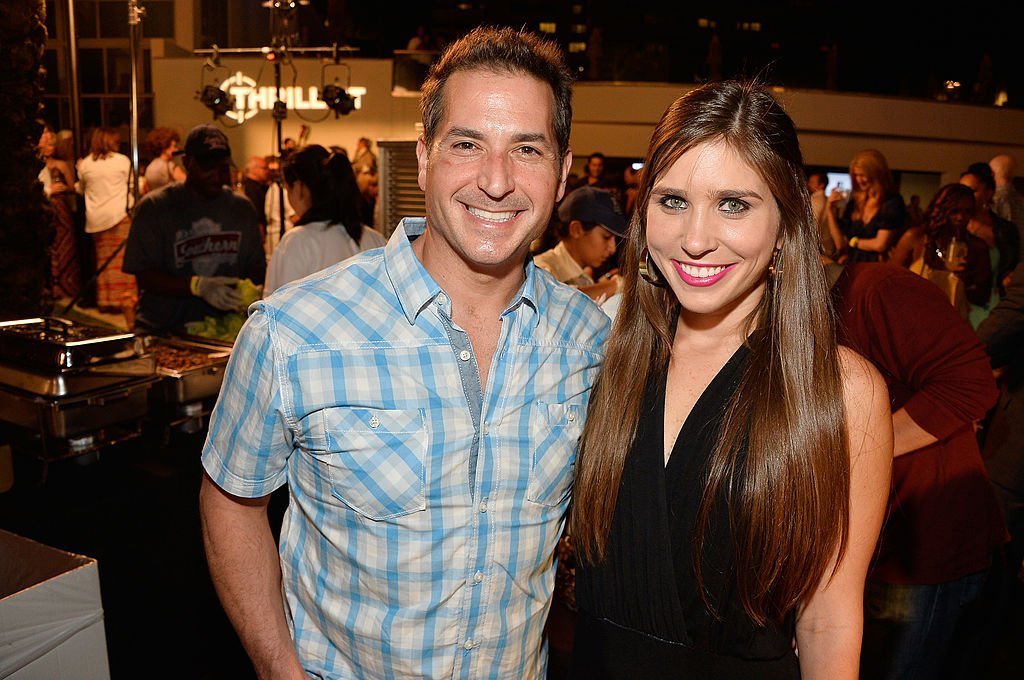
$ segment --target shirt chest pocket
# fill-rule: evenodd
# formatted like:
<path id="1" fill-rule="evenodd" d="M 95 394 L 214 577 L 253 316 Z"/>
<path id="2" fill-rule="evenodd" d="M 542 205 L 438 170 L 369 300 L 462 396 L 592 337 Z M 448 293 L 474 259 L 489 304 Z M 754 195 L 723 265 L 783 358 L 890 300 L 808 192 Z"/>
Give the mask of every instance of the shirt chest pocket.
<path id="1" fill-rule="evenodd" d="M 332 495 L 356 512 L 372 520 L 384 520 L 426 510 L 425 477 L 425 462 L 428 444 L 428 434 L 423 409 L 385 410 L 363 408 L 337 407 L 320 411 L 324 449 L 310 451 L 324 467 L 330 478 Z"/>
<path id="2" fill-rule="evenodd" d="M 582 431 L 583 419 L 579 404 L 552 404 L 538 401 L 533 406 L 533 412 L 530 417 L 532 442 L 532 456 L 527 495 L 529 501 L 548 506 L 557 506 L 566 500 L 573 481 L 577 447 Z"/>

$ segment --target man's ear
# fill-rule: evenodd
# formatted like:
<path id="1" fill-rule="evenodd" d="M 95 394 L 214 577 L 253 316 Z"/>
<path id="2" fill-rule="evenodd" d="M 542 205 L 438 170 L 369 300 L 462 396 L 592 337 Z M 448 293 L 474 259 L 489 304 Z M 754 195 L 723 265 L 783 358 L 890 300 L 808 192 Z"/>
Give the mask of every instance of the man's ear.
<path id="1" fill-rule="evenodd" d="M 561 171 L 558 188 L 555 199 L 556 203 L 563 198 L 565 191 L 568 174 L 572 164 L 573 157 L 571 149 L 567 149 L 565 156 L 562 163 Z"/>
<path id="2" fill-rule="evenodd" d="M 423 135 L 420 135 L 417 140 L 416 151 L 418 167 L 418 185 L 421 191 L 427 191 L 425 186 L 428 161 L 428 148 Z"/>

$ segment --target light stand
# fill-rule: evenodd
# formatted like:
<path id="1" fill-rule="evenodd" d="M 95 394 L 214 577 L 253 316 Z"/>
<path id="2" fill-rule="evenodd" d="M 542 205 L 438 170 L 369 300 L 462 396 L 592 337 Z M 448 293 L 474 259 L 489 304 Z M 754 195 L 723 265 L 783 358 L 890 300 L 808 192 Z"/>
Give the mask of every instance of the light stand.
<path id="1" fill-rule="evenodd" d="M 274 132 L 278 158 L 282 158 L 284 150 L 283 123 L 287 116 L 287 107 L 283 97 L 281 77 L 281 64 L 292 55 L 321 55 L 330 54 L 336 63 L 340 52 L 353 53 L 359 49 L 335 44 L 330 47 L 293 47 L 291 44 L 294 38 L 295 12 L 299 5 L 308 4 L 308 0 L 268 0 L 261 5 L 271 10 L 271 23 L 273 31 L 272 45 L 256 48 L 236 48 L 222 49 L 214 45 L 212 49 L 197 49 L 192 52 L 197 55 L 222 55 L 227 54 L 250 55 L 258 55 L 273 63 L 276 95 L 272 113 L 275 124 Z M 277 182 L 280 200 L 278 202 L 278 214 L 280 222 L 280 237 L 285 233 L 285 222 L 284 189 L 279 175 Z"/>
<path id="2" fill-rule="evenodd" d="M 139 144 L 138 133 L 139 79 L 138 67 L 139 57 L 139 45 L 141 37 L 142 19 L 145 14 L 145 9 L 138 4 L 138 0 L 128 0 L 129 48 L 131 84 L 130 97 L 130 124 L 129 133 L 132 168 L 131 174 L 132 182 L 131 191 L 133 200 L 127 211 L 129 216 L 132 216 L 139 199 Z"/>

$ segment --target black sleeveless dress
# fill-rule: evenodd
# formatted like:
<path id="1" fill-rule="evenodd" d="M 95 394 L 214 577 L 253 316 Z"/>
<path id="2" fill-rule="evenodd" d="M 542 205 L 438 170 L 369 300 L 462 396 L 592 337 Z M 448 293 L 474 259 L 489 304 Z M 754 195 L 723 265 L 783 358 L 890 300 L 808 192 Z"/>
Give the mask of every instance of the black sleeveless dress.
<path id="1" fill-rule="evenodd" d="M 799 665 L 793 649 L 796 616 L 790 615 L 781 624 L 755 625 L 744 612 L 730 573 L 731 547 L 725 503 L 716 504 L 706 535 L 702 571 L 705 588 L 718 611 L 718 618 L 709 610 L 697 590 L 693 566 L 693 535 L 707 462 L 718 438 L 719 426 L 741 377 L 748 350 L 742 346 L 719 372 L 692 409 L 677 438 L 667 467 L 664 463 L 664 379 L 653 381 L 646 391 L 636 443 L 627 458 L 605 559 L 597 565 L 578 564 L 576 574 L 577 621 L 571 677 L 592 679 L 699 678 L 703 680 L 734 678 L 767 680 L 800 678 Z"/>

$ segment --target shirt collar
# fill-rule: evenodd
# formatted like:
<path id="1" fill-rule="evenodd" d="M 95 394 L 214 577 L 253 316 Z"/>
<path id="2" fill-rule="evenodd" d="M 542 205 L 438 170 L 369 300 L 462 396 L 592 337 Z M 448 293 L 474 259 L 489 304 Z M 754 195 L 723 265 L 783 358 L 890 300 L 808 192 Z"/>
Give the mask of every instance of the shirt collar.
<path id="1" fill-rule="evenodd" d="M 426 231 L 426 218 L 406 218 L 401 220 L 384 248 L 385 269 L 408 322 L 414 324 L 419 313 L 438 298 L 443 291 L 426 270 L 412 249 L 411 242 Z M 510 313 L 525 303 L 533 309 L 532 322 L 534 326 L 538 322 L 537 307 L 537 282 L 536 269 L 532 257 L 528 257 L 525 266 L 525 281 L 504 312 Z M 450 300 L 443 306 L 450 308 Z"/>

